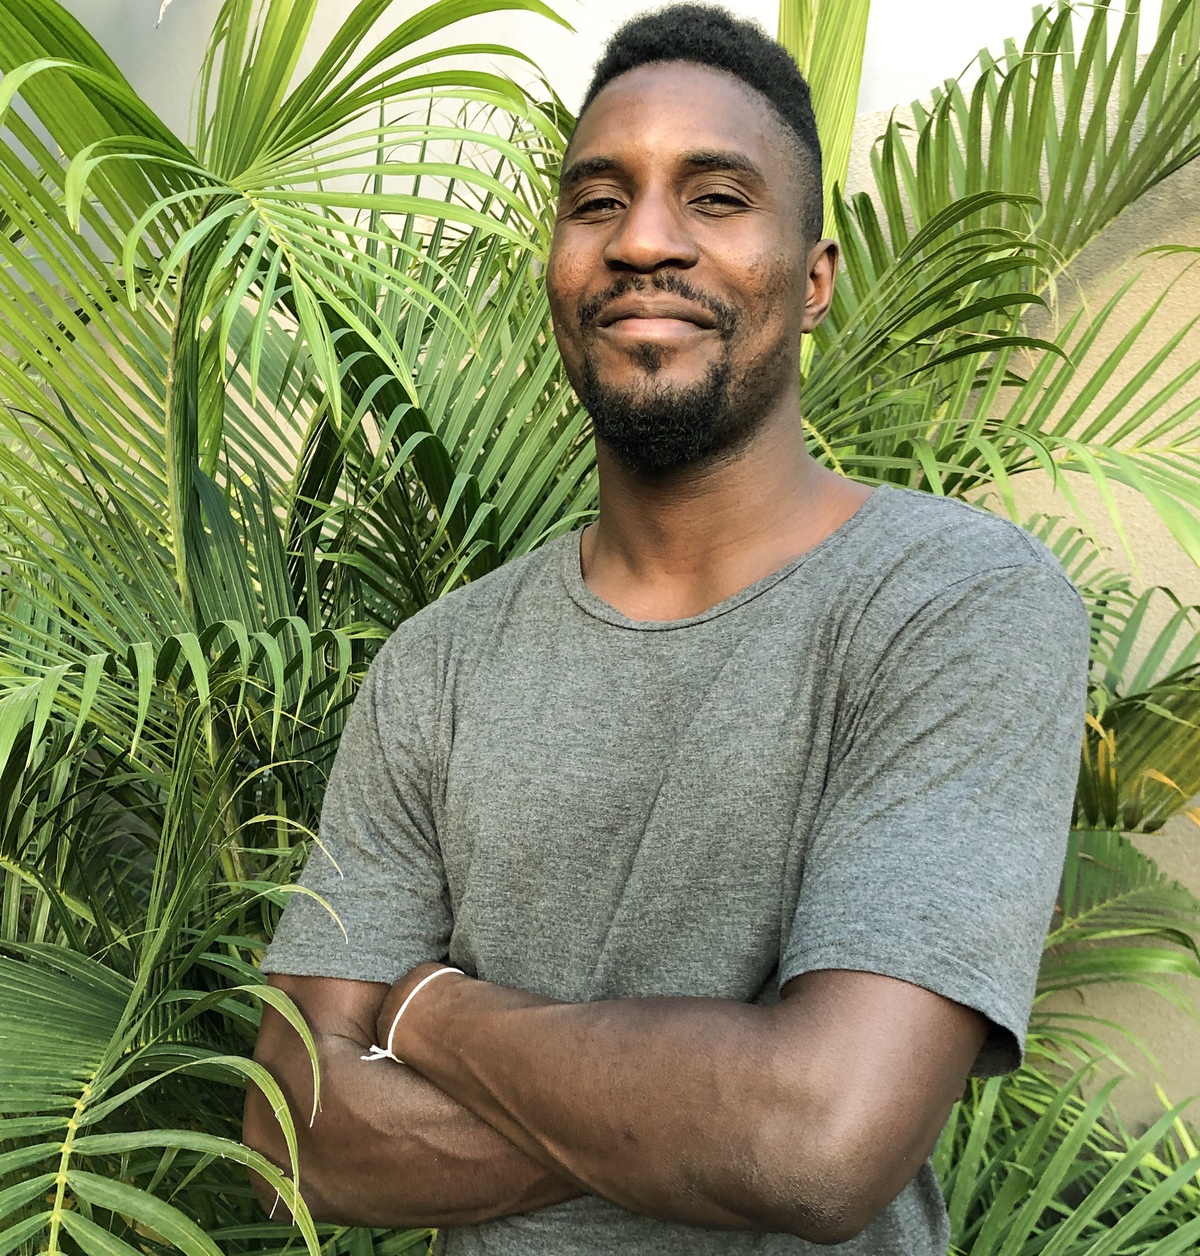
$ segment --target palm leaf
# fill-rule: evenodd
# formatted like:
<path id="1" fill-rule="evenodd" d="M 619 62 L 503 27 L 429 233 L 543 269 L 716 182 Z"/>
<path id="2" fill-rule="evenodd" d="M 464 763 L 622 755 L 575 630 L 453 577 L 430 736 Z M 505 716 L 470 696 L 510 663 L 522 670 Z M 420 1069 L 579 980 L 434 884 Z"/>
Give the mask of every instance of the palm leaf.
<path id="1" fill-rule="evenodd" d="M 1139 851 L 1123 833 L 1111 831 L 1076 830 L 1071 833 L 1057 918 L 1048 938 L 1039 980 L 1039 995 L 1105 982 L 1126 981 L 1141 983 L 1180 1003 L 1180 997 L 1171 983 L 1162 979 L 1165 974 L 1200 975 L 1200 949 L 1195 936 L 1200 930 L 1200 901 L 1186 888 L 1164 876 L 1150 857 Z"/>
<path id="2" fill-rule="evenodd" d="M 957 200 L 991 188 L 1034 198 L 1041 208 L 1032 225 L 1034 236 L 1051 250 L 1061 268 L 1124 209 L 1200 153 L 1200 31 L 1195 0 L 1168 0 L 1163 6 L 1158 35 L 1148 56 L 1138 59 L 1141 4 L 1132 0 L 1120 9 L 1107 0 L 1092 9 L 1078 52 L 1075 47 L 1075 9 L 1064 3 L 1040 10 L 1023 48 L 1010 40 L 1000 61 L 980 53 L 980 73 L 968 100 L 958 81 L 934 92 L 932 110 L 913 105 L 911 134 L 894 119 L 875 153 L 875 172 L 893 246 L 898 250 L 913 231 Z M 1013 220 L 1001 207 L 988 215 L 998 221 Z"/>
<path id="3" fill-rule="evenodd" d="M 1083 474 L 1099 489 L 1122 539 L 1125 534 L 1110 484 L 1125 483 L 1148 501 L 1185 551 L 1199 560 L 1196 399 L 1186 399 L 1198 365 L 1178 354 L 1191 323 L 1159 338 L 1144 366 L 1103 405 L 1098 399 L 1137 343 L 1153 336 L 1165 291 L 1110 352 L 1100 351 L 1100 338 L 1134 279 L 1092 316 L 1082 309 L 1058 324 L 1056 277 L 1070 258 L 1132 202 L 1200 152 L 1196 102 L 1200 99 L 1200 25 L 1195 0 L 1179 0 L 1165 8 L 1158 42 L 1143 66 L 1136 63 L 1138 5 L 1130 3 L 1115 34 L 1113 5 L 1095 7 L 1080 55 L 1075 56 L 1069 5 L 1041 14 L 1023 51 L 1011 45 L 1002 63 L 982 56 L 983 72 L 968 103 L 957 83 L 936 94 L 932 113 L 914 105 L 911 129 L 893 120 L 875 152 L 876 193 L 836 207 L 846 267 L 830 319 L 814 338 L 817 351 L 807 380 L 807 421 L 818 457 L 851 475 L 980 499 L 989 495 L 1011 515 L 1017 510 L 1012 478 L 1032 471 L 1046 473 L 1082 520 L 1069 480 Z M 907 318 L 885 338 L 868 333 L 880 305 Z M 962 283 L 941 291 L 925 272 L 953 274 L 945 259 L 962 256 Z M 993 235 L 996 270 L 987 272 L 977 246 Z M 1047 321 L 1028 297 L 1045 292 L 1053 317 Z M 1029 333 L 1048 324 L 1054 349 Z M 860 356 L 848 363 L 846 346 L 861 344 Z M 1055 104 L 1055 82 L 1061 82 L 1066 103 Z M 954 348 L 938 328 L 948 319 Z"/>
<path id="4" fill-rule="evenodd" d="M 820 0 L 780 0 L 778 22 L 778 41 L 792 54 L 811 88 L 813 108 L 822 145 L 825 221 L 832 226 L 834 220 L 834 206 L 847 179 L 871 0 L 853 0 L 836 5 Z"/>
<path id="5" fill-rule="evenodd" d="M 953 1111 L 934 1157 L 948 1202 L 952 1229 L 952 1250 L 968 1256 L 1032 1256 L 1037 1253 L 1115 1256 L 1119 1253 L 1185 1251 L 1200 1229 L 1195 1217 L 1200 1161 L 1179 1116 L 1182 1106 L 1168 1110 L 1138 1139 L 1126 1134 L 1108 1105 L 1116 1081 L 1103 1085 L 1089 1101 L 1079 1093 L 1087 1071 L 1082 1069 L 1063 1083 L 1054 1083 L 1028 1068 L 1011 1078 L 972 1083 L 968 1095 Z M 1191 1150 L 1180 1156 L 1179 1145 Z"/>
<path id="6" fill-rule="evenodd" d="M 95 961 L 55 946 L 6 944 L 23 958 L 0 957 L 0 1036 L 9 1064 L 0 1085 L 0 1111 L 7 1113 L 0 1137 L 11 1149 L 0 1154 L 0 1182 L 17 1182 L 0 1190 L 0 1243 L 37 1241 L 48 1253 L 63 1251 L 64 1230 L 88 1252 L 123 1246 L 120 1217 L 128 1219 L 191 1256 L 209 1256 L 218 1251 L 210 1238 L 178 1208 L 141 1187 L 90 1172 L 80 1166 L 127 1149 L 139 1136 L 99 1137 L 89 1132 L 106 1098 L 111 1111 L 113 1085 L 138 1064 L 136 1055 L 123 1061 L 138 983 L 125 980 Z M 310 1251 L 317 1254 L 317 1237 L 302 1201 L 296 1198 L 291 1183 L 263 1158 L 229 1140 L 209 1138 L 204 1144 L 206 1154 L 230 1158 L 264 1175 L 297 1210 L 297 1219 Z M 157 1146 L 195 1150 L 200 1140 L 188 1130 L 159 1130 L 152 1136 Z M 113 1217 L 107 1226 L 95 1224 L 95 1210 Z M 78 1201 L 90 1206 L 82 1221 L 74 1210 Z M 272 1090 L 274 1083 L 264 1074 L 255 1080 Z M 294 1009 L 287 1009 L 294 1023 L 299 1019 Z"/>

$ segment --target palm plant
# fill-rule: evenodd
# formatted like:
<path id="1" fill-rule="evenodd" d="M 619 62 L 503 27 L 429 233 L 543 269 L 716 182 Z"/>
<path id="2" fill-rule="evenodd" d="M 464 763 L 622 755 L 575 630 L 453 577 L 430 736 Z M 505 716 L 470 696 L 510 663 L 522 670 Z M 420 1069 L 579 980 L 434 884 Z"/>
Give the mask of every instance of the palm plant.
<path id="1" fill-rule="evenodd" d="M 1136 1252 L 1167 1256 L 1192 1250 L 1200 1231 L 1200 1191 L 1195 1180 L 1200 1159 L 1190 1133 L 1179 1116 L 1183 1106 L 1169 1110 L 1139 1137 L 1130 1136 L 1106 1108 L 1116 1081 L 1110 1081 L 1088 1100 L 1078 1093 L 1083 1069 L 1063 1083 L 1026 1068 L 1014 1078 L 971 1083 L 967 1097 L 955 1108 L 939 1142 L 934 1161 L 946 1193 L 956 1251 L 968 1256 L 994 1256 L 1002 1252 L 1103 1253 Z"/>
<path id="2" fill-rule="evenodd" d="M 287 1228 L 259 1221 L 242 1166 L 256 1167 L 294 1204 L 294 1187 L 237 1140 L 241 1085 L 250 1080 L 280 1102 L 269 1076 L 247 1059 L 262 1000 L 296 1013 L 258 978 L 253 958 L 269 934 L 312 828 L 345 708 L 376 637 L 450 586 L 533 544 L 592 502 L 580 415 L 547 343 L 546 306 L 531 269 L 546 241 L 548 182 L 563 141 L 555 108 L 536 109 L 508 79 L 460 66 L 471 55 L 520 55 L 478 44 L 414 56 L 410 45 L 472 14 L 517 7 L 551 15 L 535 0 L 465 0 L 424 10 L 375 40 L 368 35 L 389 5 L 368 0 L 354 10 L 309 75 L 291 86 L 314 4 L 229 2 L 222 7 L 202 74 L 197 139 L 187 148 L 144 107 L 99 47 L 55 3 L 0 4 L 3 221 L 4 353 L 0 356 L 4 643 L 0 671 L 0 871 L 4 878 L 0 1020 L 6 1058 L 28 1061 L 1 1080 L 0 1222 L 6 1247 L 122 1252 L 150 1240 L 197 1253 L 289 1242 Z M 300 1208 L 306 1243 L 362 1244 L 336 1230 L 319 1236 Z M 380 1250 L 400 1251 L 420 1234 L 383 1239 Z"/>
<path id="3" fill-rule="evenodd" d="M 557 360 L 539 274 L 570 115 L 469 59 L 520 53 L 471 43 L 420 55 L 411 45 L 471 15 L 512 7 L 553 15 L 536 0 L 443 0 L 376 37 L 389 0 L 361 0 L 309 73 L 294 79 L 316 0 L 224 0 L 201 76 L 195 140 L 186 146 L 153 115 L 87 33 L 51 0 L 0 0 L 0 284 L 0 870 L 0 1043 L 0 1248 L 128 1255 L 151 1244 L 198 1253 L 280 1250 L 295 1232 L 259 1217 L 243 1175 L 253 1165 L 292 1203 L 289 1184 L 236 1141 L 242 1084 L 273 1085 L 247 1058 L 264 999 L 303 1025 L 255 968 L 302 860 L 346 707 L 379 638 L 432 599 L 572 525 L 595 509 L 595 477 L 584 421 Z M 1136 61 L 1138 3 L 1096 8 L 1077 55 L 1066 8 L 1039 15 L 1026 46 L 983 61 L 970 99 L 954 84 L 889 128 L 876 149 L 877 195 L 841 198 L 868 2 L 781 5 L 781 34 L 809 72 L 830 158 L 825 195 L 848 262 L 831 320 L 805 357 L 806 425 L 816 454 L 848 475 L 958 495 L 1016 512 L 1015 477 L 1048 471 L 1073 505 L 1072 478 L 1135 487 L 1197 557 L 1194 364 L 1175 364 L 1176 336 L 1109 403 L 1096 401 L 1126 349 L 1153 333 L 1147 318 L 1109 355 L 1095 348 L 1117 305 L 1060 315 L 1058 278 L 1072 257 L 1124 208 L 1198 152 L 1200 0 L 1167 2 L 1155 51 Z M 1085 519 L 1026 521 L 1060 552 L 1093 610 L 1093 692 L 1070 857 L 1043 973 L 1043 994 L 1129 979 L 1168 992 L 1163 973 L 1196 972 L 1200 906 L 1126 837 L 1155 830 L 1197 790 L 1200 624 L 1184 606 L 1147 642 L 1148 611 L 1168 593 L 1137 595 L 1103 564 Z M 1099 1047 L 1092 1023 L 1041 1005 L 1028 1069 L 973 1090 L 953 1117 L 937 1153 L 960 1246 L 974 1253 L 1181 1251 L 1193 1240 L 1199 1158 L 1178 1109 L 1137 1138 L 1082 1083 Z M 424 1246 L 426 1235 L 314 1228 L 298 1204 L 305 1244 L 360 1256 Z"/>

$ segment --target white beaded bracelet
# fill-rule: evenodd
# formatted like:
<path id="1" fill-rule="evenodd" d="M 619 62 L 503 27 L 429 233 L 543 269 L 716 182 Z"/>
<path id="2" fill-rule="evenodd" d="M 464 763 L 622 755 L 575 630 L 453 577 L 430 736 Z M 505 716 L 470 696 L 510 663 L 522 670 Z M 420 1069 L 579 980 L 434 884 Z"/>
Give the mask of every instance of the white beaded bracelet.
<path id="1" fill-rule="evenodd" d="M 409 993 L 401 1005 L 392 1022 L 385 1047 L 371 1046 L 368 1054 L 360 1057 L 363 1061 L 372 1061 L 386 1058 L 400 1064 L 405 1063 L 392 1052 L 392 1043 L 396 1027 L 401 1017 L 415 996 L 424 986 L 437 977 L 449 972 L 454 972 L 464 975 L 463 971 L 454 967 L 447 966 L 439 969 L 423 978 Z"/>

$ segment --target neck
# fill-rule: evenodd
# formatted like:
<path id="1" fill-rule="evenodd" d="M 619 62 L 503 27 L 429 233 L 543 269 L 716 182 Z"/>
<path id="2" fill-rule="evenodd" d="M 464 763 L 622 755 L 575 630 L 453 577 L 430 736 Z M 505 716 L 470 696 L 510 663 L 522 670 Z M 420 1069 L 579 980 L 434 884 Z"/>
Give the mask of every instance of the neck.
<path id="1" fill-rule="evenodd" d="M 852 515 L 870 491 L 819 466 L 805 449 L 798 400 L 770 417 L 736 457 L 662 476 L 642 476 L 625 468 L 598 441 L 597 454 L 600 476 L 600 513 L 597 522 L 585 531 L 581 548 L 584 579 L 593 592 L 633 620 L 673 620 L 698 614 L 770 574 L 821 541 Z"/>

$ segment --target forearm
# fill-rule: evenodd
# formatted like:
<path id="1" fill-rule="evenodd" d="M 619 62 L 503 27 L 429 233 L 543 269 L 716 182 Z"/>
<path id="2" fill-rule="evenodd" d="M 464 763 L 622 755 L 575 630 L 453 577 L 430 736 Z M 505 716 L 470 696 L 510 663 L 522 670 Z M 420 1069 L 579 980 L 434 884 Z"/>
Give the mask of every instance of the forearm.
<path id="1" fill-rule="evenodd" d="M 310 1128 L 311 1092 L 307 1056 L 281 1068 L 277 1052 L 270 1064 L 288 1099 L 299 1143 L 301 1192 L 316 1220 L 375 1227 L 456 1226 L 541 1208 L 579 1194 L 575 1189 L 411 1069 L 387 1061 L 363 1062 L 364 1045 L 348 1038 L 320 1038 L 321 1106 Z M 286 1143 L 268 1104 L 253 1087 L 246 1098 L 246 1140 L 283 1167 L 288 1164 Z M 265 1207 L 272 1207 L 274 1192 L 266 1192 Z"/>
<path id="2" fill-rule="evenodd" d="M 636 1212 L 690 1224 L 731 1229 L 786 1231 L 817 1239 L 829 1234 L 830 1217 L 842 1211 L 835 1184 L 820 1180 L 829 1161 L 821 1144 L 821 1096 L 798 1096 L 777 1065 L 772 1009 L 708 999 L 636 999 L 565 1005 L 502 987 L 446 977 L 406 1013 L 399 1030 L 397 1052 L 440 1089 L 473 1111 L 522 1149 L 589 1190 Z M 792 1116 L 807 1104 L 814 1117 L 810 1127 L 798 1129 Z"/>

